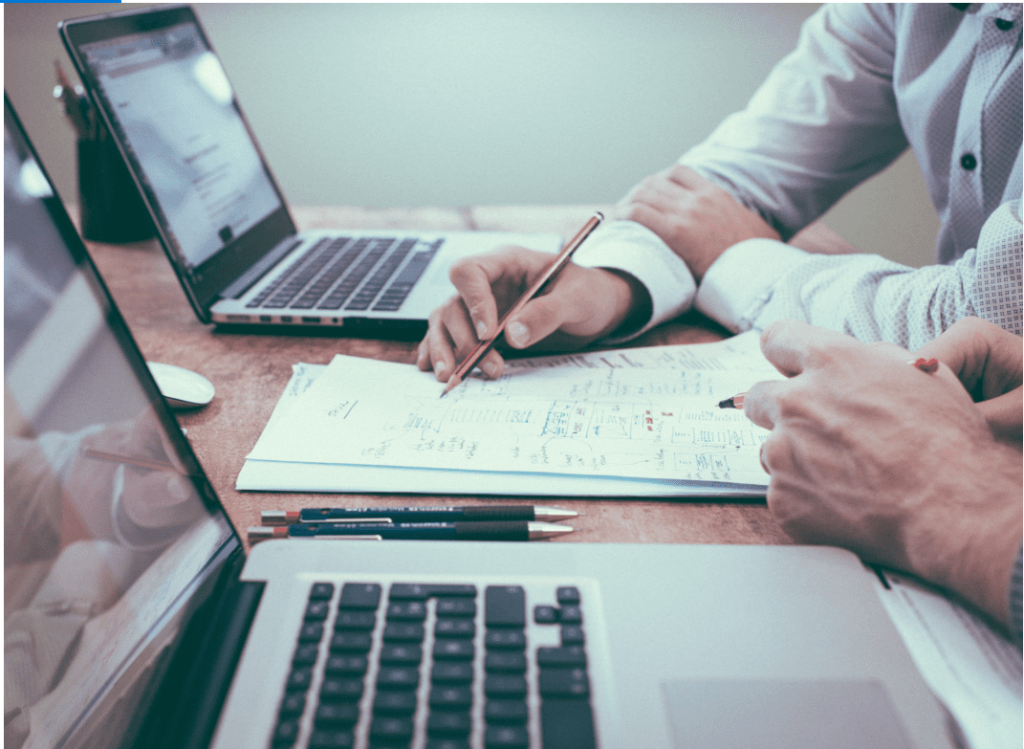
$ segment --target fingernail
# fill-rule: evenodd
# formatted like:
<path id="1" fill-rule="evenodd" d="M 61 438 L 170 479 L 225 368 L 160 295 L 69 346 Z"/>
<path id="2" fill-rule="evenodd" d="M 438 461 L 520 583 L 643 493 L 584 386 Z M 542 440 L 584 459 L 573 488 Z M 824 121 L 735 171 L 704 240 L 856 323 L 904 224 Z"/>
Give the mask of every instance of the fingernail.
<path id="1" fill-rule="evenodd" d="M 488 330 L 486 324 L 482 321 L 477 321 L 475 326 L 478 338 L 482 340 L 486 337 L 487 331 Z"/>
<path id="2" fill-rule="evenodd" d="M 519 322 L 511 322 L 506 328 L 506 335 L 512 344 L 519 346 L 525 345 L 529 339 L 529 332 L 525 325 Z"/>
<path id="3" fill-rule="evenodd" d="M 498 367 L 496 363 L 492 362 L 487 362 L 482 365 L 482 369 L 489 377 L 493 378 L 497 375 Z"/>
<path id="4" fill-rule="evenodd" d="M 444 376 L 448 369 L 446 362 L 439 362 L 434 369 L 436 373 L 439 378 Z"/>

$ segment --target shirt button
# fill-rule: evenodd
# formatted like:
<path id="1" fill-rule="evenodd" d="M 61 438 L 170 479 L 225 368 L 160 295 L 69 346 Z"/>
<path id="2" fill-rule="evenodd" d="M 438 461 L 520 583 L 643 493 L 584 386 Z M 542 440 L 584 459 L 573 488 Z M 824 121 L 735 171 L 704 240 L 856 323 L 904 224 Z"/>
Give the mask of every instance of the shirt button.
<path id="1" fill-rule="evenodd" d="M 961 157 L 960 162 L 962 168 L 969 171 L 974 169 L 977 165 L 977 161 L 974 155 L 970 153 L 966 153 Z"/>
<path id="2" fill-rule="evenodd" d="M 1012 20 L 1000 18 L 995 19 L 995 24 L 998 29 L 1002 31 L 1007 31 L 1013 28 L 1014 24 Z"/>

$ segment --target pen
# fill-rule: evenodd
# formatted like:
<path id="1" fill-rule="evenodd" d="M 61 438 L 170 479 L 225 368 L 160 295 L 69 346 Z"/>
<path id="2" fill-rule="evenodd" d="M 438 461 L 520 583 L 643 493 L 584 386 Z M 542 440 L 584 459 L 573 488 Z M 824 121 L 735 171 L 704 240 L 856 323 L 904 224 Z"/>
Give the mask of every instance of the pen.
<path id="1" fill-rule="evenodd" d="M 327 522 L 363 522 L 374 521 L 383 523 L 445 521 L 509 521 L 516 520 L 553 522 L 577 517 L 577 512 L 563 509 L 528 505 L 515 505 L 495 506 L 453 506 L 372 508 L 368 507 L 350 508 L 306 508 L 294 511 L 274 510 L 264 510 L 261 514 L 262 524 L 269 526 L 289 525 L 294 523 Z"/>
<path id="2" fill-rule="evenodd" d="M 84 457 L 122 464 L 150 470 L 166 470 L 180 473 L 176 466 L 169 462 L 142 456 L 124 455 L 91 448 L 83 448 L 82 453 Z"/>
<path id="3" fill-rule="evenodd" d="M 510 318 L 516 314 L 541 291 L 544 286 L 568 263 L 574 253 L 588 236 L 594 231 L 604 218 L 603 214 L 596 212 L 568 243 L 566 243 L 553 261 L 528 289 L 500 319 L 495 333 L 491 338 L 479 342 L 458 366 L 449 379 L 440 397 L 442 397 L 460 384 L 478 362 L 493 346 L 504 330 Z"/>
<path id="4" fill-rule="evenodd" d="M 720 401 L 718 405 L 719 408 L 727 408 L 742 409 L 745 395 L 745 393 L 741 393 L 727 399 Z"/>
<path id="5" fill-rule="evenodd" d="M 285 526 L 269 527 L 263 526 L 249 527 L 248 532 L 250 541 L 278 538 L 323 538 L 357 540 L 460 540 L 525 541 L 546 538 L 572 532 L 572 527 L 544 522 L 528 521 L 486 522 L 380 523 L 300 523 Z"/>

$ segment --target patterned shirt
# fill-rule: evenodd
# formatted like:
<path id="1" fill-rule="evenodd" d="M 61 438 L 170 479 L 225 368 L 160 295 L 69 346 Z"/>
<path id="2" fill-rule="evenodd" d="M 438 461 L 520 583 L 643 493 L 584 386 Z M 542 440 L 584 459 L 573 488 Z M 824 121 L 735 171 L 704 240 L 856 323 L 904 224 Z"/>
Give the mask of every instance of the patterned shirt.
<path id="1" fill-rule="evenodd" d="M 956 6 L 927 4 L 868 5 L 825 5 L 805 23 L 797 49 L 777 65 L 744 110 L 726 119 L 707 140 L 679 159 L 759 213 L 785 240 L 822 215 L 851 188 L 888 166 L 910 145 L 922 170 L 942 225 L 935 246 L 939 265 L 915 270 L 872 255 L 814 255 L 771 240 L 748 240 L 729 249 L 711 266 L 698 289 L 683 262 L 653 233 L 631 222 L 614 222 L 601 229 L 575 256 L 579 264 L 620 269 L 633 275 L 650 291 L 654 313 L 641 332 L 694 306 L 735 332 L 762 327 L 775 319 L 793 318 L 852 334 L 863 341 L 887 340 L 914 350 L 964 316 L 977 315 L 1021 334 L 1021 261 L 1022 125 L 1021 4 Z"/>

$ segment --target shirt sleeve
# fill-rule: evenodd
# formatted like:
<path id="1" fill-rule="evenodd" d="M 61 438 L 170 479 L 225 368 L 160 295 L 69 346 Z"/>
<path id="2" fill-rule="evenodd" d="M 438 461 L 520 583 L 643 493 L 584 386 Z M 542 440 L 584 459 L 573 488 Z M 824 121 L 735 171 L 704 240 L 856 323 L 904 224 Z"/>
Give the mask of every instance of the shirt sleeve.
<path id="1" fill-rule="evenodd" d="M 734 332 L 762 328 L 776 320 L 788 318 L 843 332 L 865 341 L 888 341 L 912 350 L 934 338 L 964 316 L 982 317 L 1021 335 L 1021 201 L 1013 201 L 1002 206 L 985 222 L 977 246 L 953 264 L 913 269 L 874 255 L 816 255 L 769 239 L 754 239 L 739 243 L 722 254 L 704 276 L 695 298 L 695 308 Z"/>
<path id="2" fill-rule="evenodd" d="M 629 221 L 613 221 L 599 227 L 575 253 L 573 259 L 578 265 L 616 270 L 633 276 L 648 290 L 652 305 L 652 316 L 640 327 L 634 330 L 622 330 L 616 337 L 607 339 L 610 343 L 627 340 L 677 316 L 691 308 L 696 288 L 695 280 L 684 262 L 653 232 L 640 224 Z"/>
<path id="3" fill-rule="evenodd" d="M 786 240 L 829 210 L 847 191 L 892 163 L 908 146 L 900 121 L 892 80 L 896 47 L 894 11 L 888 6 L 841 4 L 824 6 L 804 23 L 797 48 L 775 66 L 744 110 L 725 119 L 707 140 L 684 154 L 680 161 L 734 195 L 742 204 L 761 215 Z"/>

